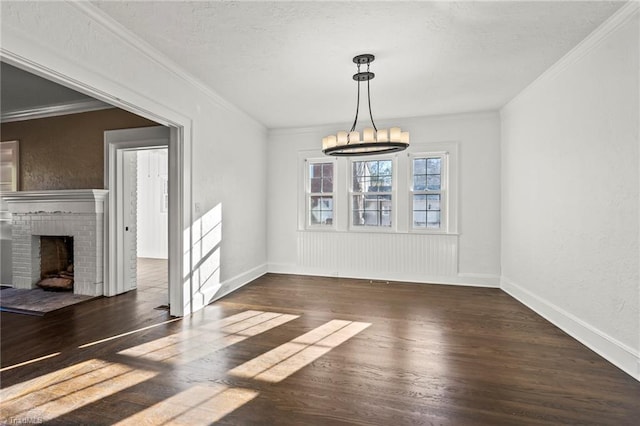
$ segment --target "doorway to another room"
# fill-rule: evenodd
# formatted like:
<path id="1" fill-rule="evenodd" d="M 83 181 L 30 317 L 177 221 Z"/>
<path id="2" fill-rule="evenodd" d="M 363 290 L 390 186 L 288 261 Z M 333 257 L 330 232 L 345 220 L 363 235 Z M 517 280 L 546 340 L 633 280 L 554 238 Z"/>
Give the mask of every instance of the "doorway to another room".
<path id="1" fill-rule="evenodd" d="M 151 300 L 160 299 L 165 300 L 157 307 L 161 309 L 168 309 L 168 208 L 169 204 L 168 177 L 168 148 L 163 148 L 136 150 L 137 169 L 136 244 L 137 249 L 136 266 L 136 280 L 138 297 Z"/>
<path id="2" fill-rule="evenodd" d="M 170 264 L 172 257 L 170 247 L 171 202 L 173 194 L 171 190 L 170 149 L 171 134 L 170 128 L 163 126 L 132 129 L 112 130 L 104 132 L 105 150 L 105 186 L 109 188 L 108 227 L 108 245 L 107 294 L 111 296 L 135 290 L 137 297 L 147 309 L 159 308 L 169 310 L 171 297 L 170 284 Z"/>

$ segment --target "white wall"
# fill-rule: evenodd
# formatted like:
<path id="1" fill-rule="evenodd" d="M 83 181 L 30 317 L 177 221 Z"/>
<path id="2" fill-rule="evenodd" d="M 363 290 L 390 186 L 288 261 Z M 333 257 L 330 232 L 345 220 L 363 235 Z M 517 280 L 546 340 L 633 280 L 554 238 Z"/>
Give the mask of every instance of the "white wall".
<path id="1" fill-rule="evenodd" d="M 396 124 L 411 132 L 412 147 L 439 147 L 448 142 L 457 142 L 459 158 L 459 183 L 458 236 L 436 236 L 409 234 L 381 234 L 343 231 L 323 232 L 298 230 L 299 171 L 303 166 L 299 158 L 301 150 L 321 158 L 321 138 L 338 130 L 340 126 L 304 129 L 276 129 L 269 132 L 268 179 L 268 240 L 269 270 L 276 272 L 347 276 L 428 282 L 464 283 L 478 285 L 498 286 L 500 271 L 500 126 L 498 113 L 488 112 L 448 116 L 398 119 L 391 122 L 379 121 L 378 128 Z M 424 263 L 432 256 L 443 260 L 423 269 L 413 261 L 408 263 L 395 250 L 407 246 L 428 251 Z M 347 247 L 356 246 L 365 247 L 374 243 L 390 255 L 368 261 Z M 340 259 L 331 256 L 341 249 Z"/>
<path id="2" fill-rule="evenodd" d="M 164 195 L 167 186 L 168 170 L 168 149 L 141 150 L 137 152 L 137 257 L 167 259 L 168 255 L 168 210 Z"/>
<path id="3" fill-rule="evenodd" d="M 186 296 L 185 313 L 199 308 L 212 299 L 266 272 L 266 234 L 265 229 L 266 193 L 266 132 L 265 128 L 191 78 L 153 49 L 89 4 L 60 2 L 2 2 L 2 54 L 16 64 L 34 64 L 51 76 L 60 75 L 90 89 L 92 93 L 101 93 L 103 100 L 111 101 L 122 107 L 135 106 L 135 111 L 151 119 L 165 118 L 160 123 L 184 126 L 184 162 L 189 166 L 184 177 L 184 204 L 185 264 L 183 292 Z M 221 231 L 221 241 L 215 240 L 215 248 L 202 243 L 202 215 L 214 219 L 220 213 L 215 232 Z"/>
<path id="4" fill-rule="evenodd" d="M 535 82 L 502 110 L 502 287 L 528 305 L 626 371 L 640 379 L 638 352 L 640 348 L 639 223 L 639 144 L 638 140 L 639 97 L 639 37 L 637 4 L 627 6 Z"/>

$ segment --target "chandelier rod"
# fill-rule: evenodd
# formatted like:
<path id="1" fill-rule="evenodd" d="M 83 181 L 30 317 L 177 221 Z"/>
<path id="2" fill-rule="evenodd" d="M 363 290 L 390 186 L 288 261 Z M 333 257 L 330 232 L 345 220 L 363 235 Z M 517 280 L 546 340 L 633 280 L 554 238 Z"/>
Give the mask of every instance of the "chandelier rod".
<path id="1" fill-rule="evenodd" d="M 358 79 L 357 90 L 357 95 L 356 112 L 353 124 L 350 129 L 349 133 L 354 131 L 356 127 L 359 113 L 360 95 L 360 82 Z M 357 72 L 360 73 L 360 64 L 357 64 Z M 347 134 L 347 145 L 350 141 L 349 134 L 348 136 Z"/>
<path id="2" fill-rule="evenodd" d="M 370 92 L 370 79 L 368 79 L 367 82 L 367 92 L 368 104 L 370 119 L 373 127 L 376 132 L 378 131 L 373 119 L 371 107 Z M 369 64 L 367 64 L 367 73 L 369 70 Z"/>

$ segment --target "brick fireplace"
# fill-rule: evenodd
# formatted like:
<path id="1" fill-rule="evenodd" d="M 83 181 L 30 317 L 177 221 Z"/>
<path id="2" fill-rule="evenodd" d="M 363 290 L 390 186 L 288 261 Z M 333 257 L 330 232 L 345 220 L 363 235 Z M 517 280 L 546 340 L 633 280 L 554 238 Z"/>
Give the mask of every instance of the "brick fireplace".
<path id="1" fill-rule="evenodd" d="M 3 197 L 12 215 L 12 263 L 14 287 L 28 289 L 34 288 L 41 277 L 41 237 L 47 236 L 68 237 L 73 239 L 74 284 L 73 289 L 75 294 L 95 296 L 103 295 L 104 203 L 108 190 L 89 189 L 83 190 L 30 191 L 6 193 Z"/>

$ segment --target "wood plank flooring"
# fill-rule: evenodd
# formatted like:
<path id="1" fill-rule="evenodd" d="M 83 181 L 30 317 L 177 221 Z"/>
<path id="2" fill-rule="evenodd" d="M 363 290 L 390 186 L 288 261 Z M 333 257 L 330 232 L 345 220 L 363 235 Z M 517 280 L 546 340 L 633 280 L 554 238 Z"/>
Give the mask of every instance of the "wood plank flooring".
<path id="1" fill-rule="evenodd" d="M 426 424 L 469 425 L 556 425 L 560 424 L 637 425 L 640 419 L 640 384 L 498 289 L 394 283 L 389 284 L 357 280 L 268 274 L 199 312 L 183 319 L 172 319 L 166 311 L 152 309 L 163 302 L 161 293 L 135 291 L 119 296 L 94 300 L 40 317 L 1 313 L 1 382 L 0 423 L 26 421 L 54 424 L 190 424 L 269 425 L 393 425 Z"/>
<path id="2" fill-rule="evenodd" d="M 165 305 L 168 303 L 168 259 L 142 258 L 137 259 L 137 290 L 138 294 L 143 293 L 152 298 L 163 295 L 164 297 L 162 304 Z"/>

